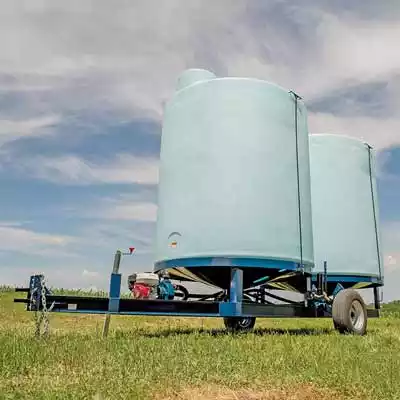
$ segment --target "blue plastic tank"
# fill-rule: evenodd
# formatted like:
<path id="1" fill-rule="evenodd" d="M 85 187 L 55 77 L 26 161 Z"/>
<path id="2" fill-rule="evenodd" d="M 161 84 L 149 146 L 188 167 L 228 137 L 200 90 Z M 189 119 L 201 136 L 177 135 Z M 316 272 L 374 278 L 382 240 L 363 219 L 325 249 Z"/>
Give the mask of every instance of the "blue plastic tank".
<path id="1" fill-rule="evenodd" d="M 155 271 L 172 268 L 184 275 L 224 287 L 230 282 L 226 270 L 234 266 L 243 267 L 245 286 L 264 275 L 267 268 L 270 276 L 284 270 L 295 270 L 301 265 L 309 272 L 313 264 L 313 251 L 307 111 L 302 101 L 289 91 L 265 81 L 247 78 L 217 78 L 209 71 L 194 69 L 185 71 L 178 80 L 177 90 L 165 107 L 161 144 L 158 197 L 158 210 L 155 247 Z"/>
<path id="2" fill-rule="evenodd" d="M 325 134 L 315 134 L 310 136 L 311 193 L 312 197 L 312 211 L 314 246 L 315 273 L 324 272 L 324 261 L 327 261 L 327 271 L 330 281 L 345 282 L 356 288 L 367 287 L 370 282 L 383 283 L 383 270 L 379 227 L 378 204 L 375 171 L 375 155 L 373 149 L 366 143 L 357 139 L 341 135 Z"/>

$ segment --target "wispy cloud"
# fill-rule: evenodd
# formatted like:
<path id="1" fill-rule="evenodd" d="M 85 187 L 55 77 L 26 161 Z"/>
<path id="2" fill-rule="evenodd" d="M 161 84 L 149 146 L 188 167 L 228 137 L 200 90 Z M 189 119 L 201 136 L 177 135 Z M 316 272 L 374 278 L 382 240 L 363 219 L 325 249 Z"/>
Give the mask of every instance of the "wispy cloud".
<path id="1" fill-rule="evenodd" d="M 137 220 L 135 221 L 156 222 L 157 212 L 157 205 L 153 203 L 147 202 L 134 202 L 127 200 L 113 200 L 115 201 L 104 202 L 104 208 L 96 215 L 102 216 L 107 219 L 116 220 L 125 220 L 129 221 Z"/>
<path id="2" fill-rule="evenodd" d="M 32 265 L 20 266 L 17 270 L 11 265 L 3 265 L 4 268 L 1 270 L 2 276 L 1 280 L 2 284 L 20 287 L 27 287 L 29 284 L 29 277 L 34 274 L 44 274 L 47 286 L 50 287 L 70 289 L 91 290 L 108 290 L 108 282 L 109 276 L 105 274 L 101 274 L 95 271 L 87 270 L 85 266 L 80 264 L 68 264 L 58 263 L 57 268 L 42 265 L 37 267 Z"/>
<path id="3" fill-rule="evenodd" d="M 393 298 L 398 298 L 398 279 L 400 279 L 400 221 L 386 221 L 381 224 L 381 231 L 382 247 L 385 281 L 385 286 L 388 290 L 389 295 Z"/>
<path id="4" fill-rule="evenodd" d="M 60 122 L 61 118 L 59 115 L 49 115 L 25 120 L 14 120 L 0 119 L 0 146 L 12 141 L 19 139 L 23 137 L 35 137 L 39 136 L 46 135 L 53 132 L 50 128 L 55 126 Z"/>
<path id="5" fill-rule="evenodd" d="M 381 150 L 392 146 L 400 144 L 400 119 L 393 118 L 383 119 L 364 117 L 339 117 L 332 114 L 324 113 L 309 113 L 308 125 L 311 133 L 324 133 L 341 134 L 356 137 L 366 141 L 377 150 Z"/>
<path id="6" fill-rule="evenodd" d="M 303 88 L 308 96 L 320 96 L 329 91 L 351 84 L 372 81 L 389 80 L 400 72 L 400 55 L 397 49 L 400 36 L 400 25 L 396 22 L 361 20 L 354 14 L 339 18 L 331 14 L 323 13 L 321 17 L 321 23 L 317 32 L 320 42 L 319 50 L 310 62 L 315 62 L 314 66 L 310 65 L 303 76 L 307 80 L 302 84 L 308 86 Z"/>
<path id="7" fill-rule="evenodd" d="M 400 252 L 398 252 L 398 253 L 386 255 L 384 262 L 385 269 L 390 272 L 390 271 L 395 270 L 400 270 Z"/>
<path id="8" fill-rule="evenodd" d="M 155 223 L 157 215 L 157 205 L 153 202 L 154 193 L 141 191 L 134 194 L 117 195 L 113 197 L 100 198 L 90 207 L 85 206 L 68 214 L 82 220 L 82 225 L 78 234 L 85 246 L 94 246 L 98 248 L 114 246 L 118 247 L 123 246 L 127 247 L 134 242 L 139 254 L 150 254 L 152 242 L 154 238 L 155 228 Z"/>
<path id="9" fill-rule="evenodd" d="M 222 0 L 207 8 L 198 0 L 187 2 L 175 0 L 160 4 L 151 1 L 138 5 L 126 5 L 117 10 L 102 2 L 89 11 L 81 6 L 43 7 L 40 13 L 32 8 L 23 13 L 16 7 L 8 7 L 1 28 L 5 34 L 0 36 L 6 40 L 0 71 L 23 77 L 27 75 L 46 76 L 54 84 L 54 76 L 73 79 L 97 75 L 112 101 L 122 107 L 140 106 L 144 110 L 153 110 L 160 116 L 162 100 L 168 96 L 180 71 L 188 66 L 210 65 L 220 73 L 252 75 L 274 80 L 303 92 L 306 97 L 317 96 L 352 81 L 366 81 L 389 76 L 398 70 L 400 61 L 397 50 L 398 24 L 361 19 L 356 13 L 349 13 L 339 17 L 316 2 L 307 7 L 283 1 L 269 3 L 238 1 L 234 3 Z M 68 38 L 47 34 L 56 22 L 60 30 L 69 28 Z M 10 36 L 16 42 L 14 47 L 9 41 Z M 107 18 L 112 9 L 114 18 Z M 159 59 L 164 63 L 160 69 Z M 157 13 L 152 12 L 157 4 Z M 152 40 L 142 40 L 148 36 Z"/>
<path id="10" fill-rule="evenodd" d="M 133 5 L 125 4 L 117 10 L 105 2 L 98 2 L 94 8 L 73 2 L 60 6 L 21 9 L 12 5 L 6 5 L 0 25 L 0 44 L 4 41 L 0 67 L 0 73 L 12 75 L 14 84 L 19 87 L 39 82 L 46 87 L 53 85 L 56 91 L 60 84 L 85 82 L 85 93 L 92 93 L 92 101 L 105 103 L 131 114 L 140 108 L 142 116 L 149 112 L 159 119 L 162 114 L 162 104 L 172 94 L 177 75 L 187 67 L 207 67 L 222 75 L 251 76 L 274 81 L 298 92 L 308 101 L 326 96 L 330 92 L 349 85 L 379 80 L 387 81 L 400 71 L 400 57 L 397 47 L 400 31 L 398 21 L 388 21 L 382 18 L 368 19 L 355 12 L 335 13 L 335 7 L 314 1 L 299 5 L 284 1 L 267 2 L 238 0 L 234 3 L 222 0 L 207 8 L 200 0 L 186 1 L 172 0 L 161 4 L 151 1 Z M 64 96 L 63 106 L 79 103 L 76 92 Z M 56 24 L 58 31 L 69 31 L 68 37 L 47 34 Z M 331 126 L 331 115 L 319 114 L 318 119 Z M 350 122 L 339 118 L 337 123 L 346 124 Z M 378 146 L 384 146 L 388 140 L 384 139 Z M 360 134 L 351 130 L 353 137 Z M 392 96 L 398 96 L 398 89 Z M 113 18 L 108 18 L 112 10 Z"/>
<path id="11" fill-rule="evenodd" d="M 158 183 L 158 160 L 153 158 L 137 157 L 127 154 L 120 154 L 113 160 L 96 163 L 90 162 L 80 157 L 72 155 L 54 158 L 37 156 L 23 162 L 19 165 L 15 167 L 26 175 L 45 180 L 62 185 L 66 184 L 81 185 L 85 185 L 103 183 L 115 184 L 128 183 L 151 185 Z"/>
<path id="12" fill-rule="evenodd" d="M 388 255 L 394 254 L 400 252 L 400 221 L 386 221 L 381 224 L 381 231 L 382 245 L 384 252 Z"/>
<path id="13" fill-rule="evenodd" d="M 86 269 L 85 268 L 82 272 L 82 276 L 84 277 L 93 278 L 98 278 L 100 274 L 98 273 L 100 272 L 94 271 L 90 271 Z"/>
<path id="14" fill-rule="evenodd" d="M 106 217 L 105 218 L 88 221 L 88 219 L 83 219 L 82 228 L 79 233 L 80 244 L 86 248 L 91 248 L 103 251 L 104 250 L 111 252 L 118 248 L 127 248 L 132 245 L 136 246 L 137 250 L 136 254 L 142 255 L 149 254 L 154 236 L 154 232 L 155 224 L 149 221 L 131 220 L 113 220 Z"/>
<path id="15" fill-rule="evenodd" d="M 400 169 L 400 157 L 396 154 L 400 154 L 400 147 L 394 147 L 381 152 L 377 160 L 378 162 L 377 168 L 380 180 L 386 185 L 390 185 L 395 188 L 400 188 L 400 175 L 392 166 L 398 164 Z"/>
<path id="16" fill-rule="evenodd" d="M 74 238 L 62 235 L 54 235 L 36 232 L 35 231 L 23 228 L 0 223 L 0 251 L 9 251 L 26 254 L 43 255 L 63 255 L 68 254 L 65 249 L 67 245 L 73 243 Z"/>

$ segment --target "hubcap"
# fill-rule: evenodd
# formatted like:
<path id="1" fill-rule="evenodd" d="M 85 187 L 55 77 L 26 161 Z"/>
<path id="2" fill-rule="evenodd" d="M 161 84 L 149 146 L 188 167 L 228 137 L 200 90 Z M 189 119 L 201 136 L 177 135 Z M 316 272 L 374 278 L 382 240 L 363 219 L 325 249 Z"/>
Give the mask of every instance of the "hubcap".
<path id="1" fill-rule="evenodd" d="M 350 311 L 350 317 L 352 325 L 355 330 L 361 330 L 363 327 L 365 320 L 365 318 L 362 305 L 358 300 L 354 300 L 352 304 Z"/>
<path id="2" fill-rule="evenodd" d="M 246 328 L 251 325 L 252 321 L 252 318 L 248 317 L 249 318 L 244 318 L 240 319 L 239 324 L 242 328 Z"/>

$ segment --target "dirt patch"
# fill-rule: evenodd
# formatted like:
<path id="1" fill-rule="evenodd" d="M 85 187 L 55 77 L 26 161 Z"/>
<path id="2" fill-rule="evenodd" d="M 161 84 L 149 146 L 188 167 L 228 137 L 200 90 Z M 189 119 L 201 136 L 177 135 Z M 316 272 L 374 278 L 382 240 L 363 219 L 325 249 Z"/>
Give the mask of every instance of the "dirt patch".
<path id="1" fill-rule="evenodd" d="M 311 385 L 302 385 L 289 388 L 282 388 L 259 390 L 242 389 L 237 390 L 221 387 L 209 386 L 211 387 L 190 388 L 175 392 L 171 392 L 163 395 L 158 395 L 153 397 L 162 400 L 196 400 L 200 399 L 205 400 L 312 400 L 316 399 L 321 400 L 341 400 L 346 398 L 342 395 L 332 390 L 318 388 Z M 347 400 L 350 398 L 346 396 Z"/>

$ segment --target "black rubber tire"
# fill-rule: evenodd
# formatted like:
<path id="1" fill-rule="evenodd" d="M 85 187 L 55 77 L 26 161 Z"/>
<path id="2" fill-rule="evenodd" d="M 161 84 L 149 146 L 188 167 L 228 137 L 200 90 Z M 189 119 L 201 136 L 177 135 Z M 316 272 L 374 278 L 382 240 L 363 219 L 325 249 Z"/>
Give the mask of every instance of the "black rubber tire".
<path id="1" fill-rule="evenodd" d="M 255 326 L 256 318 L 254 317 L 225 317 L 224 320 L 224 324 L 226 328 L 229 332 L 247 332 L 251 331 L 254 327 Z"/>
<path id="2" fill-rule="evenodd" d="M 180 285 L 176 285 L 176 290 L 180 292 L 182 292 L 183 296 L 182 298 L 178 298 L 182 301 L 187 301 L 189 297 L 189 293 L 187 289 L 184 286 Z"/>
<path id="3" fill-rule="evenodd" d="M 365 335 L 367 328 L 367 313 L 366 306 L 360 294 L 353 289 L 343 289 L 335 296 L 332 307 L 332 311 L 333 323 L 336 330 L 343 334 L 349 333 L 359 335 Z"/>

